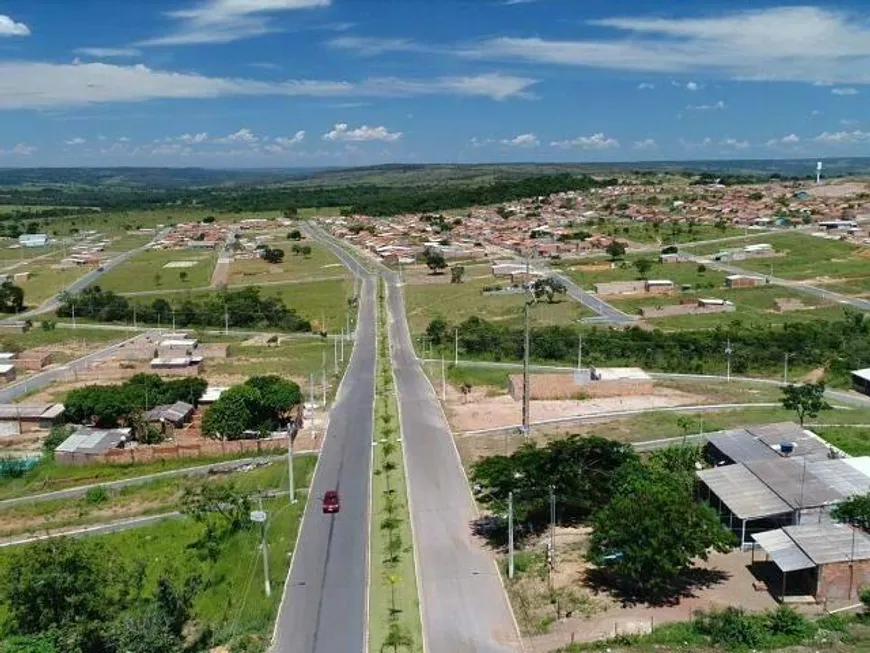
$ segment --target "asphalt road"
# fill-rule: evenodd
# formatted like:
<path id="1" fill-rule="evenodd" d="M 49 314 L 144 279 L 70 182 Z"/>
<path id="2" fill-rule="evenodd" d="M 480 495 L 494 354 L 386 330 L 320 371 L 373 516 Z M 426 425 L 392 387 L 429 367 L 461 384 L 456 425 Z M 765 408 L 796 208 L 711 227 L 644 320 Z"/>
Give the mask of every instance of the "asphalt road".
<path id="1" fill-rule="evenodd" d="M 376 359 L 375 278 L 365 276 L 362 283 L 356 343 L 329 418 L 329 424 L 315 473 L 275 627 L 271 650 L 275 653 L 351 653 L 365 651 L 367 634 L 367 596 L 370 490 L 375 365 Z M 335 515 L 322 515 L 320 501 L 328 489 L 340 490 L 341 512 Z"/>
<path id="2" fill-rule="evenodd" d="M 389 336 L 400 411 L 400 418 L 409 490 L 409 505 L 412 519 L 426 650 L 432 653 L 499 653 L 521 650 L 520 639 L 498 571 L 491 557 L 472 536 L 471 524 L 478 516 L 451 434 L 438 401 L 416 357 L 408 329 L 401 288 L 396 274 L 385 274 L 388 281 Z"/>
<path id="3" fill-rule="evenodd" d="M 153 331 L 148 331 L 132 338 L 113 344 L 63 365 L 49 369 L 4 387 L 0 392 L 0 403 L 12 403 L 19 397 L 32 391 L 41 389 L 54 382 L 73 377 L 78 372 L 83 371 L 95 363 L 109 358 L 122 348 L 141 339 L 152 337 L 157 333 Z"/>
<path id="4" fill-rule="evenodd" d="M 583 290 L 583 289 L 563 274 L 555 272 L 550 272 L 556 277 L 564 283 L 566 287 L 568 296 L 594 311 L 605 321 L 614 324 L 629 324 L 634 322 L 635 318 L 619 310 L 600 299 L 595 295 Z"/>

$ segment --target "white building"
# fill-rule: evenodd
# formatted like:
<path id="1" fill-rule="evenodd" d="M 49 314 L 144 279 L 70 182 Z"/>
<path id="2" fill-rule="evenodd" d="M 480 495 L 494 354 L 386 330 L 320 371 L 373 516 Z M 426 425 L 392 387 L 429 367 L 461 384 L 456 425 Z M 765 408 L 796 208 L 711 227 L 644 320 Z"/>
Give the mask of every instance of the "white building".
<path id="1" fill-rule="evenodd" d="M 19 244 L 24 247 L 45 247 L 49 242 L 49 236 L 46 234 L 23 234 L 19 236 Z"/>

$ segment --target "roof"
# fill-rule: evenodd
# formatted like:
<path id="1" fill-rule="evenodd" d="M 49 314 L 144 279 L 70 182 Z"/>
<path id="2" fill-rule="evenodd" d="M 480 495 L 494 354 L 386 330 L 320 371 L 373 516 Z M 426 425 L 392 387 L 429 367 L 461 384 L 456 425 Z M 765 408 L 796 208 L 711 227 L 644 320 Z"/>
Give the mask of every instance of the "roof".
<path id="1" fill-rule="evenodd" d="M 851 372 L 852 376 L 860 378 L 866 381 L 870 381 L 870 368 L 863 369 L 857 370 Z"/>
<path id="2" fill-rule="evenodd" d="M 735 429 L 717 432 L 709 435 L 707 439 L 710 445 L 714 447 L 734 463 L 740 463 L 753 460 L 778 459 L 780 455 L 761 440 L 757 438 L 744 429 Z"/>
<path id="3" fill-rule="evenodd" d="M 789 458 L 781 458 L 777 460 L 764 460 L 748 461 L 743 465 L 793 509 L 813 508 L 838 502 L 845 498 L 827 483 L 814 474 L 806 458 L 801 459 Z"/>
<path id="4" fill-rule="evenodd" d="M 160 347 L 196 347 L 199 342 L 195 339 L 180 339 L 165 339 L 160 341 L 159 344 Z"/>
<path id="5" fill-rule="evenodd" d="M 736 516 L 742 520 L 778 515 L 792 512 L 792 508 L 742 464 L 737 464 L 698 471 L 697 476 L 728 508 Z"/>
<path id="6" fill-rule="evenodd" d="M 648 280 L 647 283 L 649 285 L 674 285 L 674 281 L 668 280 L 659 279 L 657 280 Z"/>
<path id="7" fill-rule="evenodd" d="M 781 529 L 776 529 L 755 534 L 751 536 L 764 550 L 783 572 L 787 572 L 811 568 L 815 566 L 811 559 L 803 552 L 786 532 Z"/>
<path id="8" fill-rule="evenodd" d="M 178 401 L 170 405 L 162 405 L 154 407 L 146 413 L 146 419 L 150 421 L 168 421 L 173 423 L 182 421 L 188 417 L 194 410 L 194 406 L 185 402 Z"/>
<path id="9" fill-rule="evenodd" d="M 650 381 L 651 377 L 643 369 L 635 367 L 610 367 L 606 368 L 593 368 L 598 381 L 629 380 L 635 380 Z"/>
<path id="10" fill-rule="evenodd" d="M 846 561 L 870 559 L 870 538 L 860 530 L 844 524 L 835 523 L 831 524 L 807 524 L 795 526 L 787 526 L 782 529 L 816 565 L 820 565 Z"/>
<path id="11" fill-rule="evenodd" d="M 802 457 L 811 460 L 826 460 L 830 458 L 830 445 L 813 433 L 804 429 L 794 422 L 783 422 L 771 424 L 745 427 L 749 433 L 759 438 L 775 450 L 779 451 L 779 445 L 783 442 L 789 442 L 795 445 L 793 454 L 789 457 Z"/>
<path id="12" fill-rule="evenodd" d="M 0 353 L 0 360 L 6 361 L 15 359 L 17 355 L 16 353 L 6 352 L 2 352 L 4 353 Z"/>
<path id="13" fill-rule="evenodd" d="M 221 394 L 228 389 L 227 387 L 217 386 L 209 386 L 205 391 L 200 399 L 200 403 L 212 403 L 216 401 L 220 398 Z"/>
<path id="14" fill-rule="evenodd" d="M 117 447 L 120 442 L 128 437 L 130 432 L 130 428 L 108 429 L 99 429 L 81 426 L 61 444 L 57 447 L 56 452 L 86 454 L 98 454 Z"/>
<path id="15" fill-rule="evenodd" d="M 855 495 L 864 494 L 870 489 L 870 477 L 863 471 L 857 467 L 849 464 L 846 459 L 833 459 L 822 461 L 816 461 L 809 463 L 808 467 L 816 477 L 828 485 L 845 499 Z M 870 462 L 870 457 L 864 457 L 865 461 Z"/>
<path id="16" fill-rule="evenodd" d="M 9 372 L 15 369 L 14 365 L 12 364 L 0 364 L 0 374 L 4 374 Z"/>
<path id="17" fill-rule="evenodd" d="M 853 457 L 843 458 L 842 461 L 849 466 L 862 472 L 865 476 L 870 477 L 870 457 L 866 456 L 859 457 Z"/>
<path id="18" fill-rule="evenodd" d="M 0 419 L 34 419 L 39 418 L 52 419 L 62 415 L 65 409 L 63 404 L 0 404 Z"/>

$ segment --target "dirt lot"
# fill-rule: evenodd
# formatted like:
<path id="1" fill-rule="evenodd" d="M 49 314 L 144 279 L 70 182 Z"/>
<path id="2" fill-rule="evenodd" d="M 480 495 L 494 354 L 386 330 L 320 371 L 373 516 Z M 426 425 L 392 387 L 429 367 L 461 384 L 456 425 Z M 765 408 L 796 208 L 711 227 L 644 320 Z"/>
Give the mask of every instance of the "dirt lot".
<path id="1" fill-rule="evenodd" d="M 552 576 L 553 594 L 549 593 L 543 541 L 530 553 L 520 554 L 526 559 L 516 568 L 527 567 L 507 584 L 517 618 L 526 637 L 526 650 L 531 653 L 545 653 L 566 645 L 572 641 L 587 642 L 610 638 L 617 634 L 648 632 L 653 625 L 689 619 L 694 611 L 736 605 L 752 610 L 774 609 L 777 603 L 767 591 L 755 591 L 753 584 L 755 577 L 750 569 L 750 553 L 713 554 L 708 562 L 700 562 L 689 578 L 681 599 L 674 605 L 652 606 L 627 602 L 596 585 L 595 576 L 583 559 L 588 533 L 587 529 L 563 529 L 556 532 L 557 567 Z"/>
<path id="2" fill-rule="evenodd" d="M 535 422 L 574 416 L 595 414 L 616 411 L 694 405 L 705 403 L 708 397 L 669 388 L 655 388 L 653 395 L 643 395 L 582 400 L 538 400 L 530 402 L 531 421 Z M 515 425 L 521 422 L 522 404 L 506 394 L 493 396 L 491 392 L 472 391 L 465 403 L 454 388 L 448 394 L 446 412 L 454 433 Z"/>

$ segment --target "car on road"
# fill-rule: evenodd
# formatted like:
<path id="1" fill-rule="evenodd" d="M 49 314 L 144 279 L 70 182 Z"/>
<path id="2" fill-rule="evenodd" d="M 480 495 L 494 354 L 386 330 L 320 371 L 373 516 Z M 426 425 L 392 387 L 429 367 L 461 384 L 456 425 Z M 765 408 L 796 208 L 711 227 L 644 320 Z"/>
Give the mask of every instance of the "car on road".
<path id="1" fill-rule="evenodd" d="M 322 502 L 322 512 L 325 514 L 331 514 L 338 513 L 340 509 L 340 500 L 338 492 L 335 490 L 328 490 L 324 495 Z"/>

